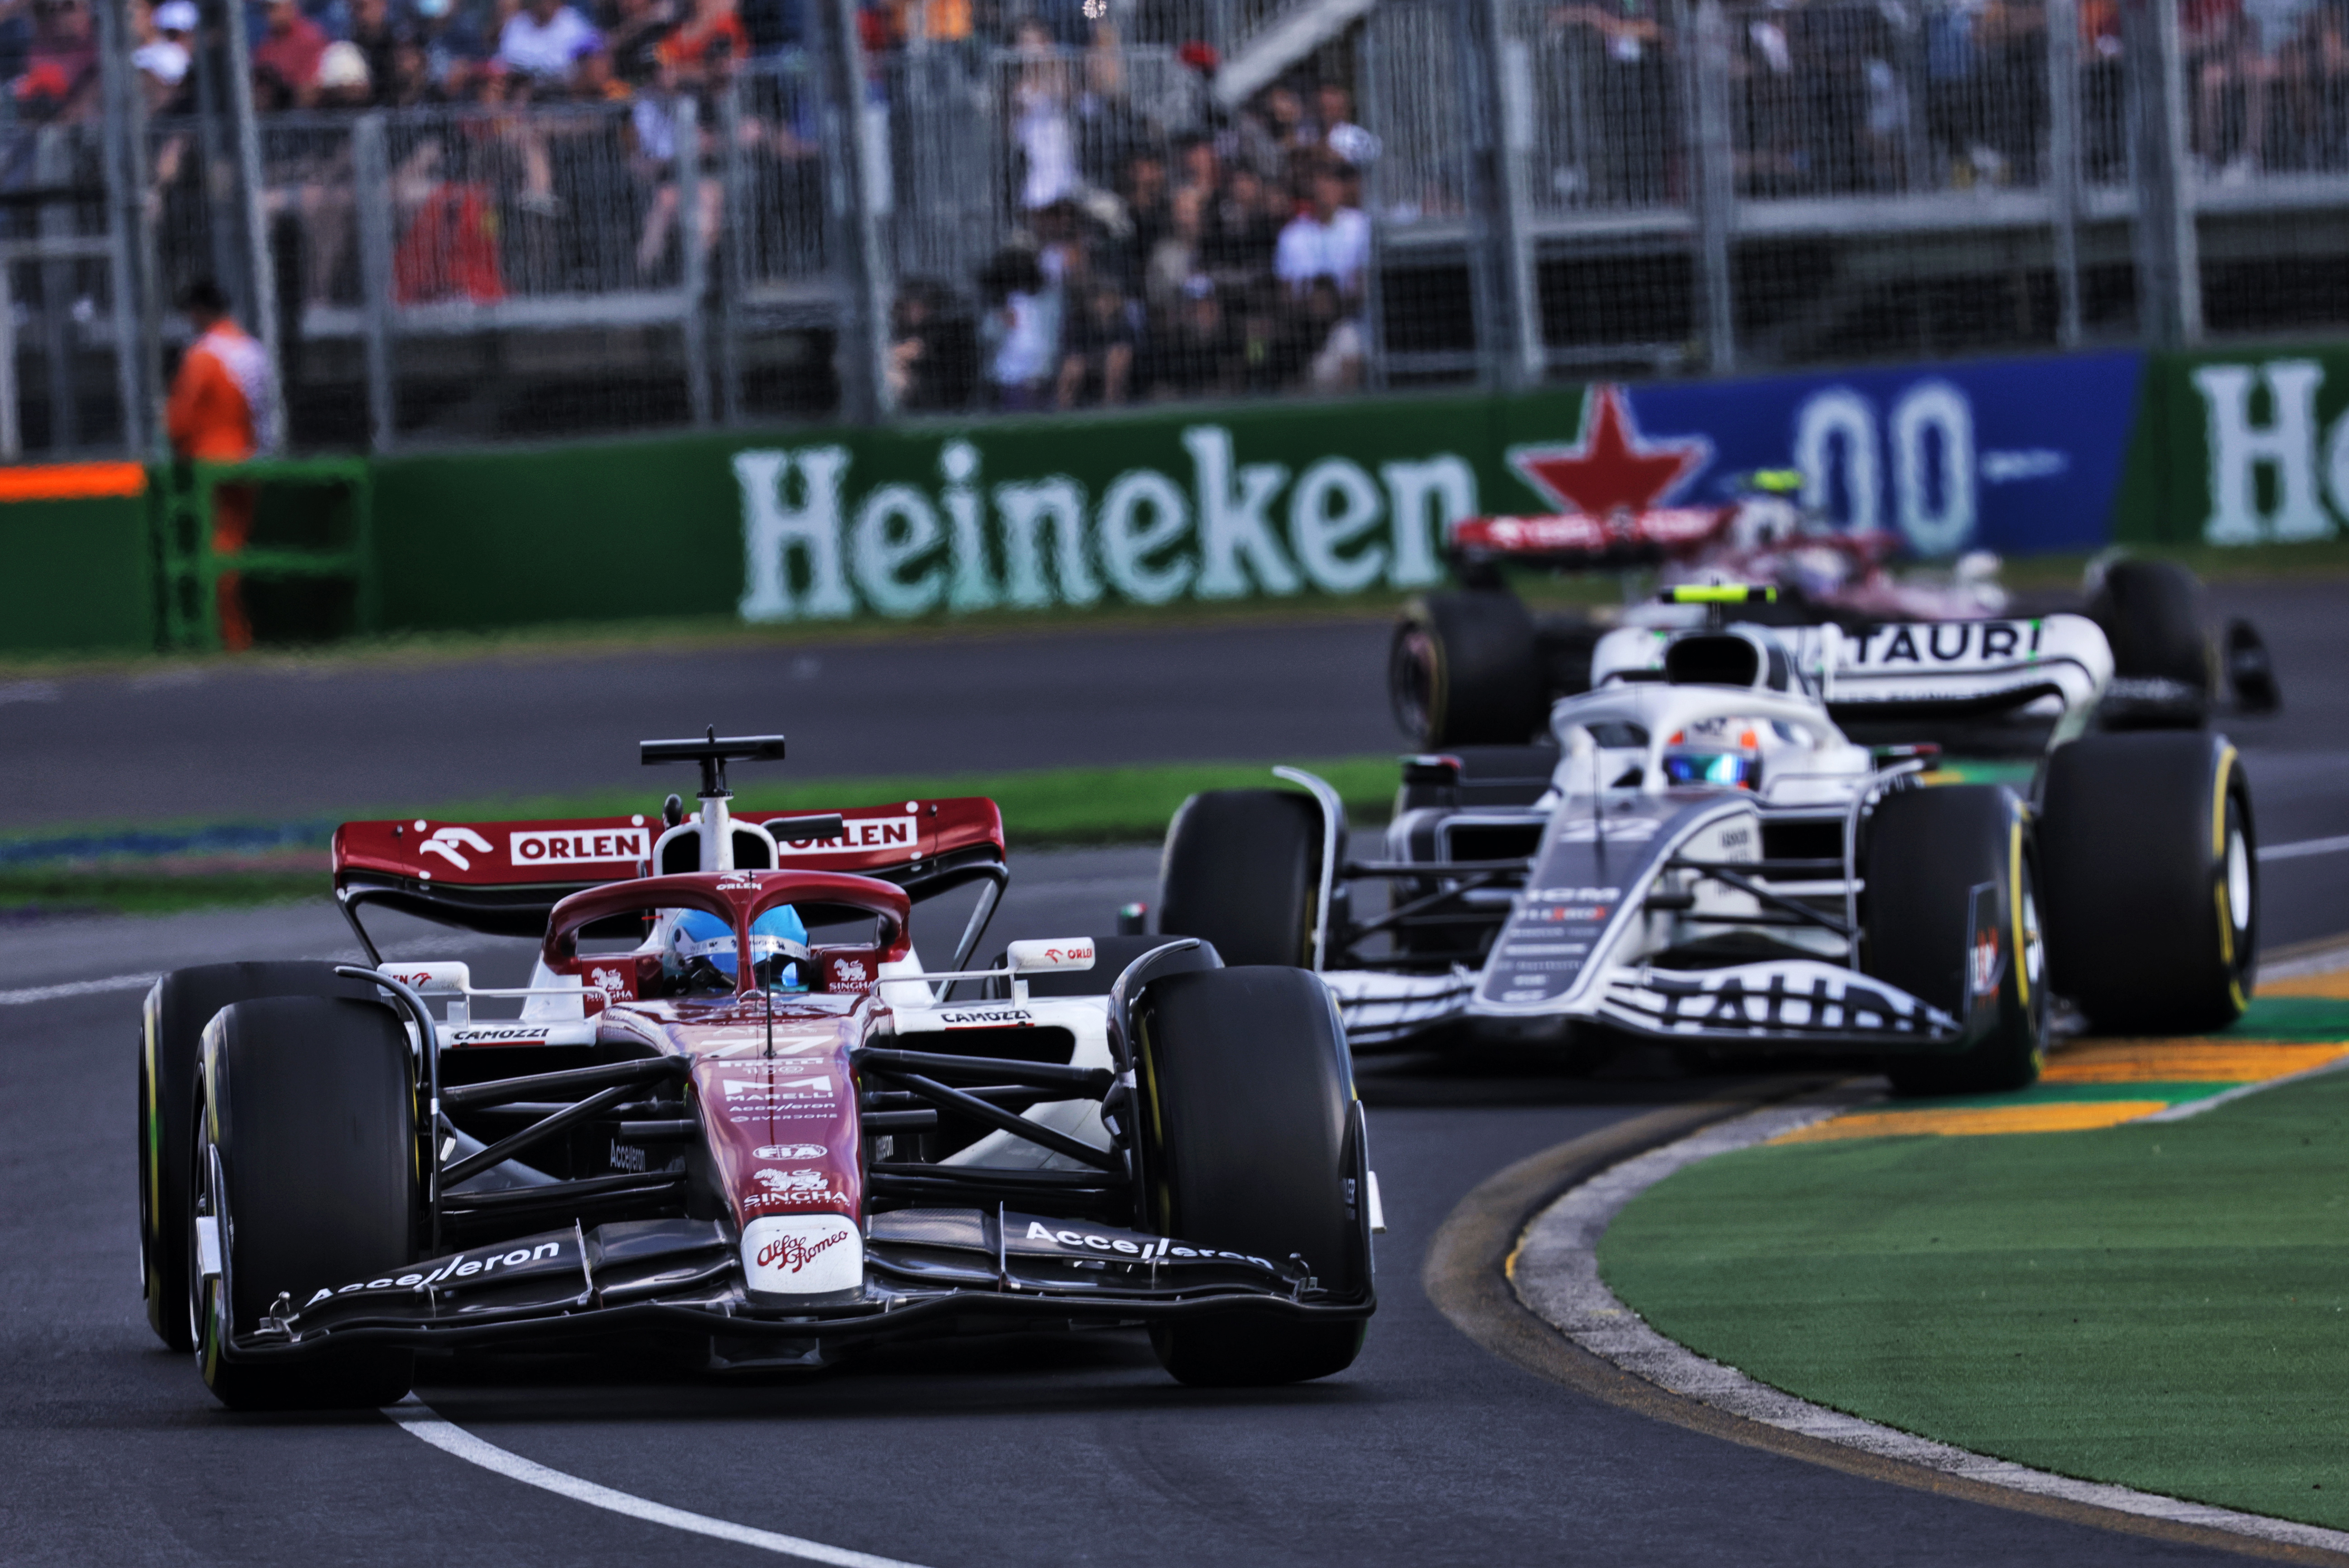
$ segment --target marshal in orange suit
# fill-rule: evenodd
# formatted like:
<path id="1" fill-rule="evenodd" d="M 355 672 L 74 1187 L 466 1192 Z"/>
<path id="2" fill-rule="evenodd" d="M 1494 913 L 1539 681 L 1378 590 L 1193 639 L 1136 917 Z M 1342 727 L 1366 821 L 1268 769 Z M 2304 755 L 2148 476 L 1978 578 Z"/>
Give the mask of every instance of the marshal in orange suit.
<path id="1" fill-rule="evenodd" d="M 274 448 L 270 424 L 269 368 L 265 349 L 233 320 L 228 301 L 217 285 L 206 278 L 189 285 L 178 303 L 197 336 L 182 357 L 166 410 L 167 431 L 176 455 L 184 460 L 240 461 Z M 252 526 L 256 496 L 253 485 L 220 485 L 214 491 L 212 549 L 217 556 L 234 556 L 245 547 Z M 254 637 L 242 597 L 241 574 L 230 569 L 218 578 L 217 599 L 223 647 L 234 651 L 250 648 Z"/>

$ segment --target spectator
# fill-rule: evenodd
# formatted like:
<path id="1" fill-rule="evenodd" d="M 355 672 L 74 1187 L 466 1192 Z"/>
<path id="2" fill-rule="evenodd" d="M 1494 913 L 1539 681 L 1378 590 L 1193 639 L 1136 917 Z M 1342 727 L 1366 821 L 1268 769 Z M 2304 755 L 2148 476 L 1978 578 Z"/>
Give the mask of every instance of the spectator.
<path id="1" fill-rule="evenodd" d="M 329 41 L 324 30 L 302 13 L 295 0 L 270 0 L 264 36 L 250 50 L 257 91 L 303 108 L 315 101 L 317 70 Z"/>
<path id="2" fill-rule="evenodd" d="M 1206 193 L 1193 186 L 1177 192 L 1172 202 L 1172 223 L 1153 247 L 1146 261 L 1143 283 L 1145 296 L 1153 308 L 1162 313 L 1172 313 L 1195 279 L 1204 280 L 1201 238 Z"/>
<path id="3" fill-rule="evenodd" d="M 1089 402 L 1113 407 L 1128 400 L 1139 335 L 1129 303 L 1112 281 L 1097 277 L 1074 293 L 1080 303 L 1069 326 L 1057 380 L 1056 404 L 1065 410 Z"/>
<path id="4" fill-rule="evenodd" d="M 1044 390 L 1059 359 L 1059 313 L 1057 295 L 1049 289 L 1034 254 L 1022 249 L 1011 248 L 998 254 L 980 280 L 990 308 L 984 337 L 989 352 L 988 378 L 995 406 L 1009 412 L 1040 409 Z"/>
<path id="5" fill-rule="evenodd" d="M 1249 169 L 1235 168 L 1220 191 L 1212 195 L 1206 212 L 1201 242 L 1203 263 L 1218 286 L 1226 289 L 1249 287 L 1272 273 L 1280 228 L 1262 181 Z"/>
<path id="6" fill-rule="evenodd" d="M 12 81 L 25 72 L 33 38 L 30 0 L 0 0 L 0 82 Z"/>
<path id="7" fill-rule="evenodd" d="M 696 0 L 690 15 L 659 45 L 659 60 L 673 70 L 678 86 L 691 90 L 722 79 L 730 72 L 733 63 L 748 56 L 748 41 L 738 16 L 734 0 Z"/>
<path id="8" fill-rule="evenodd" d="M 487 59 L 492 50 L 468 11 L 459 10 L 450 0 L 414 0 L 429 79 L 436 95 L 450 101 L 464 97 L 475 66 Z"/>
<path id="9" fill-rule="evenodd" d="M 574 67 L 570 96 L 577 102 L 602 104 L 626 104 L 634 102 L 635 94 L 631 87 L 617 77 L 610 50 L 599 46 L 591 47 L 578 57 Z"/>
<path id="10" fill-rule="evenodd" d="M 658 75 L 658 48 L 677 26 L 682 14 L 678 0 L 618 0 L 617 16 L 605 38 L 619 78 L 636 87 L 648 84 Z"/>
<path id="11" fill-rule="evenodd" d="M 1340 83 L 1325 82 L 1315 92 L 1320 145 L 1332 156 L 1353 167 L 1374 162 L 1382 148 L 1378 137 L 1352 121 L 1353 105 L 1350 91 Z"/>
<path id="12" fill-rule="evenodd" d="M 670 231 L 678 224 L 680 193 L 675 171 L 680 151 L 678 123 L 675 111 L 680 67 L 665 58 L 653 92 L 636 97 L 632 109 L 630 134 L 638 178 L 653 187 L 635 261 L 640 278 L 649 284 L 662 266 L 669 248 Z M 706 253 L 716 243 L 724 193 L 723 185 L 705 156 L 713 138 L 706 126 L 697 126 L 697 135 L 704 158 L 694 234 Z"/>
<path id="13" fill-rule="evenodd" d="M 901 290 L 893 315 L 890 375 L 895 407 L 905 412 L 939 411 L 967 407 L 972 394 L 977 352 L 975 335 L 968 313 L 957 306 L 947 287 L 930 280 L 912 279 Z"/>
<path id="14" fill-rule="evenodd" d="M 1293 219 L 1279 234 L 1273 271 L 1295 294 L 1303 295 L 1316 277 L 1329 276 L 1349 301 L 1359 296 L 1369 258 L 1370 230 L 1367 219 L 1358 208 L 1345 203 L 1346 184 L 1341 175 L 1326 168 L 1313 174 L 1311 206 Z"/>
<path id="15" fill-rule="evenodd" d="M 1241 353 L 1216 286 L 1202 273 L 1186 279 L 1164 330 L 1153 337 L 1152 388 L 1159 395 L 1187 397 L 1230 395 L 1238 390 Z"/>
<path id="16" fill-rule="evenodd" d="M 738 9 L 751 57 L 764 59 L 807 47 L 806 23 L 801 0 L 744 0 Z M 967 0 L 957 0 L 962 8 L 963 37 L 968 36 L 968 13 Z M 941 25 L 934 16 L 931 24 L 933 40 L 947 36 L 936 30 Z"/>
<path id="17" fill-rule="evenodd" d="M 600 46 L 601 39 L 587 20 L 565 0 L 530 0 L 526 6 L 512 15 L 500 34 L 497 59 L 537 83 L 559 85 L 567 83 L 575 60 L 582 53 Z"/>
<path id="18" fill-rule="evenodd" d="M 196 8 L 191 0 L 167 0 L 160 6 L 138 8 L 138 24 L 141 40 L 131 57 L 139 70 L 150 115 L 170 112 L 185 94 L 191 59 L 187 39 L 197 25 Z"/>
<path id="19" fill-rule="evenodd" d="M 388 0 L 352 0 L 348 42 L 362 54 L 370 82 L 379 100 L 390 97 L 398 73 L 395 57 L 398 46 L 413 30 L 393 20 Z"/>
<path id="20" fill-rule="evenodd" d="M 99 99 L 99 77 L 91 16 L 79 0 L 36 0 L 32 40 L 27 54 L 26 76 L 18 83 L 17 94 L 20 104 L 29 98 L 47 100 L 41 111 L 47 119 L 74 122 L 94 115 Z M 29 96 L 24 84 L 28 80 L 38 82 Z"/>
<path id="21" fill-rule="evenodd" d="M 1075 196 L 1083 186 L 1076 161 L 1075 135 L 1069 110 L 1066 66 L 1059 59 L 1050 36 L 1040 24 L 1031 20 L 1020 25 L 1017 51 L 1021 61 L 1012 96 L 1012 138 L 1019 151 L 1021 165 L 1019 206 L 1031 213 Z"/>
<path id="22" fill-rule="evenodd" d="M 215 283 L 203 278 L 184 288 L 178 302 L 195 335 L 175 374 L 166 411 L 166 430 L 176 456 L 183 461 L 238 462 L 271 449 L 269 370 L 266 352 L 233 320 L 227 299 Z M 212 553 L 233 560 L 247 544 L 254 510 L 254 492 L 250 484 L 222 484 L 214 489 Z M 216 604 L 222 644 L 230 652 L 250 649 L 254 638 L 242 597 L 241 573 L 232 568 L 216 578 Z"/>
<path id="23" fill-rule="evenodd" d="M 1311 354 L 1306 369 L 1306 385 L 1316 393 L 1329 394 L 1360 389 L 1368 343 L 1358 318 L 1347 313 L 1337 280 L 1326 275 L 1314 278 L 1308 286 L 1302 320 L 1305 347 Z"/>

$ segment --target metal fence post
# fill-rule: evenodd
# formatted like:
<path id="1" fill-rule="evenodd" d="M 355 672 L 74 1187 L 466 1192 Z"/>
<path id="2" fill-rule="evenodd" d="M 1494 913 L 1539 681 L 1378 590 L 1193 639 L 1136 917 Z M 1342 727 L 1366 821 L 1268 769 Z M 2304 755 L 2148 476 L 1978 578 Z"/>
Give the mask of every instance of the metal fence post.
<path id="1" fill-rule="evenodd" d="M 108 222 L 116 376 L 124 450 L 133 460 L 147 457 L 153 410 L 152 384 L 147 373 L 151 296 L 143 283 L 153 249 L 146 241 L 144 189 L 145 102 L 132 74 L 121 0 L 100 0 L 97 6 L 104 123 L 104 158 L 109 202 Z"/>
<path id="2" fill-rule="evenodd" d="M 844 196 L 848 296 L 842 317 L 836 357 L 846 417 L 859 422 L 875 422 L 895 411 L 887 372 L 892 292 L 889 260 L 881 224 L 883 168 L 871 116 L 866 112 L 866 65 L 857 32 L 857 0 L 827 0 L 812 8 L 821 19 L 829 100 L 837 119 L 832 142 Z"/>
<path id="3" fill-rule="evenodd" d="M 11 265 L 0 260 L 0 461 L 16 462 L 23 457 L 14 293 Z"/>
<path id="4" fill-rule="evenodd" d="M 741 97 L 748 76 L 738 72 L 716 98 L 720 144 L 720 215 L 719 417 L 726 425 L 737 425 L 742 418 L 741 307 L 749 271 L 742 241 L 744 226 L 754 221 L 740 145 Z"/>
<path id="5" fill-rule="evenodd" d="M 688 406 L 693 425 L 709 425 L 712 416 L 706 317 L 703 306 L 708 281 L 706 237 L 702 218 L 702 168 L 698 102 L 690 94 L 679 94 L 671 103 L 677 151 L 677 182 L 681 255 L 681 327 L 688 387 Z"/>
<path id="6" fill-rule="evenodd" d="M 377 109 L 360 115 L 352 127 L 366 369 L 371 450 L 379 454 L 391 452 L 396 439 L 397 414 L 392 360 L 392 197 L 384 113 Z"/>
<path id="7" fill-rule="evenodd" d="M 73 263 L 53 257 L 41 263 L 41 316 L 49 404 L 49 450 L 51 456 L 61 456 L 80 444 L 71 306 L 75 286 Z M 70 182 L 72 165 L 68 127 L 53 124 L 40 128 L 36 143 L 35 179 L 43 185 L 55 188 Z M 70 239 L 75 221 L 70 204 L 52 199 L 40 203 L 37 232 L 44 240 Z"/>
<path id="8" fill-rule="evenodd" d="M 221 8 L 227 23 L 229 104 L 235 133 L 238 176 L 251 293 L 252 331 L 264 348 L 268 369 L 268 427 L 281 445 L 288 441 L 282 369 L 283 360 L 276 279 L 264 205 L 259 128 L 252 93 L 250 50 L 242 0 L 225 0 Z"/>
<path id="9" fill-rule="evenodd" d="M 2124 0 L 2122 17 L 2137 211 L 2136 237 L 2141 332 L 2148 345 L 2160 349 L 2191 347 L 2202 337 L 2201 296 L 2194 204 L 2189 182 L 2188 111 L 2178 8 L 2173 0 Z"/>
<path id="10" fill-rule="evenodd" d="M 1733 148 L 1731 130 L 1730 32 L 1721 0 L 1701 0 L 1694 13 L 1692 66 L 1685 78 L 1691 87 L 1685 97 L 1689 163 L 1695 172 L 1696 275 L 1702 296 L 1702 318 L 1707 368 L 1716 375 L 1733 372 L 1737 363 L 1732 244 L 1735 202 Z"/>
<path id="11" fill-rule="evenodd" d="M 2057 344 L 2064 348 L 2078 348 L 2083 337 L 2077 238 L 2081 171 L 2077 0 L 2047 0 L 2045 12 L 2048 44 L 2049 163 L 2047 186 L 2051 208 L 2052 258 L 2058 299 Z"/>
<path id="12" fill-rule="evenodd" d="M 1498 249 L 1503 320 L 1502 385 L 1513 389 L 1537 386 L 1545 378 L 1547 367 L 1526 169 L 1534 140 L 1531 71 L 1525 47 L 1510 28 L 1512 0 L 1482 0 L 1485 58 L 1497 113 L 1491 143 L 1494 164 L 1494 240 Z"/>

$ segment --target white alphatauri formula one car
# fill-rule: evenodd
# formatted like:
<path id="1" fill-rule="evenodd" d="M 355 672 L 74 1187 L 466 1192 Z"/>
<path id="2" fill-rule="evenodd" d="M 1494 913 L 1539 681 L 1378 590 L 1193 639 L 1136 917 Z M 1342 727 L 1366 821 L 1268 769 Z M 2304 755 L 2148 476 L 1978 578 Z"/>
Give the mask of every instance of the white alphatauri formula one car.
<path id="1" fill-rule="evenodd" d="M 1163 866 L 1161 930 L 1208 939 L 1230 962 L 1299 964 L 1322 972 L 1357 1048 L 1479 1035 L 1580 1046 L 1644 1041 L 1705 1049 L 1877 1059 L 1906 1093 L 1974 1092 L 2023 1085 L 2035 1078 L 2055 994 L 2097 1028 L 2146 1033 L 2209 1029 L 2240 1014 L 2252 981 L 2256 861 L 2248 781 L 2226 738 L 2202 731 L 2095 732 L 2092 721 L 2114 671 L 2105 634 L 2085 617 L 1889 624 L 1857 636 L 1830 624 L 1777 628 L 1725 621 L 1732 606 L 1768 593 L 1739 587 L 1676 589 L 1683 602 L 1713 602 L 1714 625 L 1683 631 L 1619 629 L 1596 647 L 1591 691 L 1554 704 L 1551 746 L 1472 747 L 1406 759 L 1397 810 L 1375 858 L 1351 857 L 1337 794 L 1309 775 L 1281 770 L 1305 790 L 1216 791 L 1188 800 L 1171 825 Z M 1929 744 L 1857 744 L 1847 727 L 1880 733 L 1958 717 L 2037 724 L 2044 743 L 2028 783 L 1969 782 Z M 1357 914 L 1354 891 L 1383 883 L 1385 908 Z"/>

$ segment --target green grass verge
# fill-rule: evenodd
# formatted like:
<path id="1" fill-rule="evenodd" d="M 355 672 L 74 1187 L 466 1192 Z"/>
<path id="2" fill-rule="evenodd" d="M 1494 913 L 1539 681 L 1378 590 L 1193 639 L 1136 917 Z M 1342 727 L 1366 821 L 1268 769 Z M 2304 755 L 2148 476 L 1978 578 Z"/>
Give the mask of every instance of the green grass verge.
<path id="1" fill-rule="evenodd" d="M 45 915 L 88 914 L 160 915 L 212 908 L 246 907 L 323 897 L 331 891 L 331 878 L 325 870 L 281 870 L 161 875 L 130 862 L 107 862 L 88 870 L 64 867 L 32 871 L 0 871 L 0 910 Z"/>
<path id="2" fill-rule="evenodd" d="M 1075 768 L 991 774 L 837 779 L 745 786 L 733 801 L 734 810 L 753 812 L 843 809 L 903 799 L 982 795 L 998 802 L 1012 849 L 1157 843 L 1185 797 L 1205 790 L 1240 787 L 1286 787 L 1261 763 L 1205 763 L 1113 768 Z M 153 913 L 278 901 L 317 895 L 329 887 L 325 871 L 293 867 L 178 870 L 166 859 L 118 858 L 0 869 L 0 909 Z M 612 815 L 657 811 L 663 791 L 631 788 L 354 812 L 353 818 L 417 816 L 438 822 Z M 1337 789 L 1355 824 L 1381 824 L 1390 813 L 1399 775 L 1394 755 L 1301 761 Z M 76 835 L 104 833 L 104 828 L 81 827 Z"/>
<path id="3" fill-rule="evenodd" d="M 2066 1134 L 1903 1137 L 1754 1148 L 1692 1166 L 1634 1200 L 1600 1242 L 1600 1272 L 1622 1299 L 1670 1337 L 1796 1395 L 1894 1427 L 2054 1471 L 2340 1528 L 2349 1528 L 2349 1467 L 2338 1391 L 2349 1379 L 2349 1075 L 2332 1075 L 2253 1096 L 2184 1123 Z"/>

